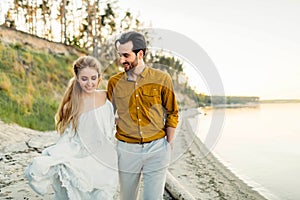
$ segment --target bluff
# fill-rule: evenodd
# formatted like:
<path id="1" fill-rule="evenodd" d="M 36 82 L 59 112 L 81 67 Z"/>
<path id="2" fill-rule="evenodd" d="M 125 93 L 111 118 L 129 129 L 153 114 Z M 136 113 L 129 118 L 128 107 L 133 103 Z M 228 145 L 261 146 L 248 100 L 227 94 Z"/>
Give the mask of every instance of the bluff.
<path id="1" fill-rule="evenodd" d="M 72 75 L 72 71 L 71 66 L 74 60 L 80 56 L 87 53 L 74 48 L 57 43 L 48 41 L 26 33 L 7 28 L 1 26 L 0 29 L 0 119 L 7 123 L 13 122 L 22 126 L 38 130 L 54 130 L 54 116 L 61 98 L 63 94 L 68 81 Z"/>

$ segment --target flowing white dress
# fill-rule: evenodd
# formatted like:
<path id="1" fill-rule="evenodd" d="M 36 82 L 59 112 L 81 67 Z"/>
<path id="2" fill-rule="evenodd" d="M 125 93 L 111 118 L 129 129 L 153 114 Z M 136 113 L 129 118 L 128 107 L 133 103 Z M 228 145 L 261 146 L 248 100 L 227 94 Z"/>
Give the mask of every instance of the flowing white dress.
<path id="1" fill-rule="evenodd" d="M 115 148 L 114 135 L 114 117 L 111 103 L 107 100 L 105 104 L 90 111 L 80 114 L 77 132 L 73 131 L 71 127 L 67 128 L 56 144 L 47 148 L 43 151 L 41 156 L 34 158 L 25 171 L 25 175 L 29 183 L 33 190 L 42 195 L 46 193 L 50 184 L 55 192 L 55 199 L 60 200 L 68 199 L 75 200 L 85 200 L 112 199 L 117 189 L 118 184 L 117 155 Z"/>

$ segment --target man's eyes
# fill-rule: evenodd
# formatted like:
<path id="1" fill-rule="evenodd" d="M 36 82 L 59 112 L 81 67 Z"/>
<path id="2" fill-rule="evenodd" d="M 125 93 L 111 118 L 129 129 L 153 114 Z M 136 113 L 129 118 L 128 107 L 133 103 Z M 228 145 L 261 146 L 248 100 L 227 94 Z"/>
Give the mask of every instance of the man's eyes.
<path id="1" fill-rule="evenodd" d="M 126 58 L 128 58 L 130 55 L 126 53 L 124 54 L 118 54 L 120 58 L 121 56 L 122 58 L 122 56 Z"/>

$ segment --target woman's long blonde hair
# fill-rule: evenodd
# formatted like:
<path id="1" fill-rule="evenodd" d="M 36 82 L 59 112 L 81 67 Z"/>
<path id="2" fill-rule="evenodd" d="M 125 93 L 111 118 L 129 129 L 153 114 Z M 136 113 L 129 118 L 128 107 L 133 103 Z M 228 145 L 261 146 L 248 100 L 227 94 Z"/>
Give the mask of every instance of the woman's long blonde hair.
<path id="1" fill-rule="evenodd" d="M 70 79 L 69 83 L 61 102 L 57 112 L 55 116 L 55 123 L 56 129 L 59 134 L 63 134 L 66 128 L 70 125 L 72 125 L 72 129 L 77 130 L 78 126 L 78 122 L 81 103 L 80 98 L 82 91 L 81 87 L 77 80 L 78 80 L 78 76 L 81 70 L 88 67 L 97 69 L 98 75 L 98 80 L 99 78 L 98 85 L 99 85 L 101 77 L 100 70 L 101 70 L 101 66 L 97 59 L 91 56 L 82 56 L 76 60 L 73 64 L 74 77 Z"/>

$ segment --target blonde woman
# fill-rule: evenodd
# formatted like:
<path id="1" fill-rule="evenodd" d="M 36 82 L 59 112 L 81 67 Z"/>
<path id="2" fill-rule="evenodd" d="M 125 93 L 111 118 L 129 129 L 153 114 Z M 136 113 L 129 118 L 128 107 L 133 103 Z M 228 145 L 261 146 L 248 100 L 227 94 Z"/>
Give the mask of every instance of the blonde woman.
<path id="1" fill-rule="evenodd" d="M 112 105 L 106 97 L 107 95 L 105 91 L 96 90 L 101 80 L 100 67 L 100 63 L 94 58 L 90 56 L 82 56 L 73 63 L 74 76 L 70 81 L 55 118 L 57 132 L 62 135 L 56 144 L 45 149 L 40 157 L 34 158 L 27 168 L 25 174 L 33 190 L 42 195 L 46 193 L 50 184 L 55 192 L 55 198 L 60 200 L 67 199 L 77 200 L 113 199 L 118 183 L 117 160 L 116 151 L 114 145 L 114 118 Z"/>

